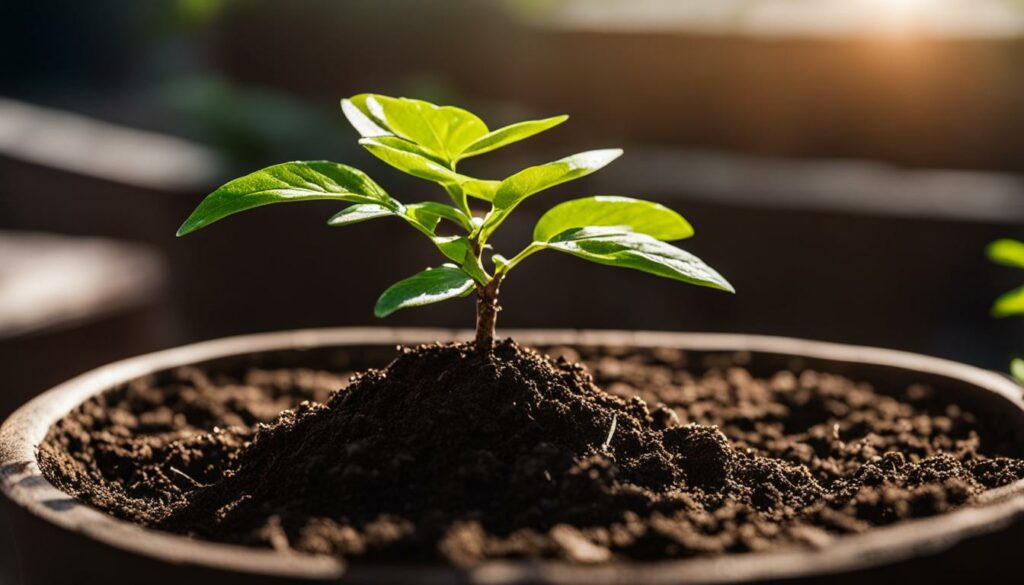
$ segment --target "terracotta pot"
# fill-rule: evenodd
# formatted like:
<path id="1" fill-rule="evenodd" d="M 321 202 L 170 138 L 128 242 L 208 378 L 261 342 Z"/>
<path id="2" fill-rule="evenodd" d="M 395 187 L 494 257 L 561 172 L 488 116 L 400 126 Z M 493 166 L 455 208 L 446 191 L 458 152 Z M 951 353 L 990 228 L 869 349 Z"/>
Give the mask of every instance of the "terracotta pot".
<path id="1" fill-rule="evenodd" d="M 585 567 L 555 562 L 492 562 L 467 571 L 438 566 L 346 566 L 340 560 L 197 541 L 147 529 L 111 517 L 83 505 L 53 486 L 40 474 L 35 449 L 51 425 L 84 400 L 111 387 L 143 375 L 181 365 L 203 363 L 215 368 L 254 365 L 285 367 L 299 365 L 322 368 L 384 365 L 397 345 L 469 337 L 467 332 L 421 329 L 340 329 L 285 332 L 226 338 L 163 351 L 111 364 L 76 378 L 49 391 L 17 410 L 0 429 L 0 487 L 9 499 L 14 531 L 26 584 L 136 583 L 165 584 L 324 582 L 369 583 L 587 583 L 717 583 L 751 581 L 796 581 L 827 576 L 836 581 L 916 582 L 993 578 L 1018 565 L 1020 537 L 1024 532 L 1024 480 L 986 493 L 978 504 L 944 515 L 881 527 L 864 534 L 837 538 L 823 549 Z M 1024 403 L 1019 386 L 997 374 L 948 361 L 895 351 L 762 336 L 636 332 L 503 331 L 531 345 L 604 345 L 680 348 L 696 354 L 750 352 L 750 368 L 764 375 L 781 368 L 806 366 L 872 382 L 880 391 L 898 390 L 915 381 L 933 386 L 938 399 L 955 402 L 977 414 L 980 423 L 1024 441 Z"/>

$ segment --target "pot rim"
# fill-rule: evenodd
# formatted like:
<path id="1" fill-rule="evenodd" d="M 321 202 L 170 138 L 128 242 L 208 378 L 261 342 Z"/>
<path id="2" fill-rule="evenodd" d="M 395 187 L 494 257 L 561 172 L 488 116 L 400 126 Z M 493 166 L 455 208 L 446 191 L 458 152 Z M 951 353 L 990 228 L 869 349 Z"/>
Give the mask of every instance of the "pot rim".
<path id="1" fill-rule="evenodd" d="M 301 554 L 283 554 L 269 550 L 204 541 L 149 529 L 108 515 L 83 504 L 56 488 L 40 473 L 35 450 L 51 425 L 85 400 L 120 383 L 161 370 L 214 359 L 262 352 L 337 346 L 413 344 L 473 338 L 467 330 L 412 328 L 323 328 L 243 335 L 189 344 L 111 363 L 76 377 L 41 394 L 15 411 L 0 428 L 0 490 L 15 504 L 47 522 L 125 551 L 175 564 L 189 564 L 242 573 L 325 580 L 362 575 L 447 583 L 454 575 L 479 583 L 639 581 L 661 583 L 697 580 L 712 583 L 820 575 L 876 566 L 943 550 L 968 537 L 996 530 L 1024 515 L 1024 480 L 983 493 L 978 503 L 946 514 L 874 528 L 862 534 L 837 537 L 829 541 L 826 549 L 810 549 L 591 566 L 572 565 L 554 561 L 492 561 L 467 570 L 431 565 L 413 568 L 356 564 L 350 571 L 339 558 Z M 762 335 L 596 330 L 523 330 L 503 330 L 522 343 L 538 345 L 625 345 L 637 347 L 670 347 L 684 350 L 763 353 L 914 370 L 966 383 L 1008 401 L 1024 412 L 1021 387 L 1003 375 L 947 360 L 902 351 Z"/>

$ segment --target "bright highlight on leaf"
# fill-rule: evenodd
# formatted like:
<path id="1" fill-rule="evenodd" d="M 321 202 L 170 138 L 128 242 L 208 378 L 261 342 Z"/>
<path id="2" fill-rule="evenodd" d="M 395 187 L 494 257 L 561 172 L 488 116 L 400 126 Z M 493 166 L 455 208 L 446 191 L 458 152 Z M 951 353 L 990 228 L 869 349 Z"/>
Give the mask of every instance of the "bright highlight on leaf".
<path id="1" fill-rule="evenodd" d="M 355 204 L 337 213 L 328 220 L 328 224 L 332 226 L 341 226 L 354 224 L 376 218 L 391 216 L 397 213 L 378 204 Z"/>
<path id="2" fill-rule="evenodd" d="M 411 154 L 447 169 L 449 168 L 444 160 L 418 145 L 403 138 L 395 136 L 378 136 L 370 138 L 364 139 L 359 142 L 369 149 L 366 145 L 377 146 L 381 146 Z"/>
<path id="3" fill-rule="evenodd" d="M 385 290 L 376 303 L 374 312 L 377 317 L 384 317 L 400 309 L 430 304 L 453 298 L 466 296 L 474 289 L 474 281 L 460 269 L 450 264 L 439 267 L 425 270 L 395 284 Z"/>
<path id="4" fill-rule="evenodd" d="M 419 178 L 442 183 L 458 184 L 469 179 L 432 160 L 414 152 L 397 148 L 388 145 L 375 138 L 364 138 L 359 141 L 361 145 L 378 158 L 397 169 Z"/>
<path id="5" fill-rule="evenodd" d="M 513 207 L 526 198 L 538 192 L 587 175 L 600 169 L 622 155 L 622 149 L 606 149 L 580 153 L 553 162 L 524 169 L 502 181 L 497 190 L 494 203 L 497 208 L 505 209 Z"/>
<path id="6" fill-rule="evenodd" d="M 580 153 L 546 164 L 530 167 L 516 173 L 502 181 L 497 187 L 493 200 L 493 208 L 486 218 L 480 230 L 481 238 L 485 243 L 489 237 L 503 222 L 519 203 L 538 192 L 587 175 L 604 167 L 622 154 L 622 149 L 605 149 Z"/>
<path id="7" fill-rule="evenodd" d="M 691 237 L 694 232 L 692 227 L 681 215 L 666 207 L 657 203 L 619 196 L 596 196 L 571 200 L 555 206 L 543 215 L 536 225 L 533 235 L 535 241 L 546 241 L 567 229 L 594 226 L 620 226 L 634 232 L 648 235 L 662 241 L 673 241 Z"/>
<path id="8" fill-rule="evenodd" d="M 482 120 L 468 111 L 450 106 L 437 106 L 424 101 L 370 94 L 361 94 L 341 101 L 343 113 L 363 138 L 397 137 L 424 150 L 420 153 L 453 165 L 462 159 L 480 155 L 525 139 L 557 126 L 569 118 L 565 115 L 516 123 L 491 131 Z"/>
<path id="9" fill-rule="evenodd" d="M 362 137 L 371 137 L 394 136 L 394 134 L 380 125 L 369 113 L 366 101 L 370 96 L 370 94 L 363 94 L 341 100 L 341 107 L 344 115 Z"/>
<path id="10" fill-rule="evenodd" d="M 491 132 L 479 138 L 472 143 L 461 153 L 460 158 L 466 158 L 486 153 L 533 136 L 560 124 L 567 120 L 569 116 L 564 115 L 538 120 L 526 121 L 510 125 Z"/>
<path id="11" fill-rule="evenodd" d="M 567 230 L 544 243 L 545 247 L 567 253 L 596 263 L 637 270 L 663 277 L 730 292 L 735 292 L 730 283 L 716 271 L 692 254 L 645 234 L 618 230 L 614 228 L 586 227 Z"/>
<path id="12" fill-rule="evenodd" d="M 177 235 L 181 237 L 235 213 L 270 204 L 314 200 L 339 200 L 357 203 L 377 203 L 386 207 L 395 207 L 399 205 L 386 192 L 361 171 L 342 164 L 325 161 L 309 161 L 278 164 L 228 182 L 205 198 L 178 230 Z"/>
<path id="13" fill-rule="evenodd" d="M 419 145 L 447 161 L 456 161 L 460 153 L 478 139 L 488 134 L 488 128 L 477 116 L 465 110 L 451 106 L 437 106 L 421 100 L 374 95 L 369 95 L 363 101 L 368 114 L 394 134 Z"/>
<path id="14" fill-rule="evenodd" d="M 508 273 L 529 256 L 543 250 L 555 250 L 600 264 L 637 270 L 670 279 L 732 292 L 729 281 L 697 257 L 666 242 L 692 237 L 694 228 L 678 213 L 658 203 L 619 196 L 591 196 L 567 201 L 553 207 L 536 222 L 532 242 L 512 258 L 495 253 L 487 240 L 522 201 L 541 192 L 599 170 L 623 154 L 620 149 L 593 150 L 527 168 L 500 180 L 470 176 L 457 170 L 459 161 L 508 146 L 564 123 L 567 115 L 520 122 L 492 130 L 477 115 L 455 106 L 439 106 L 425 101 L 362 93 L 341 101 L 342 112 L 360 135 L 360 144 L 386 164 L 441 187 L 451 202 L 427 201 L 404 204 L 394 199 L 361 171 L 338 163 L 324 161 L 292 162 L 275 165 L 230 182 L 206 197 L 177 232 L 182 236 L 237 212 L 275 203 L 328 199 L 350 203 L 327 220 L 330 226 L 345 226 L 385 217 L 397 217 L 425 236 L 450 263 L 418 273 L 389 287 L 378 300 L 374 313 L 381 318 L 403 308 L 425 305 L 477 292 L 477 343 L 489 348 L 494 335 L 498 288 Z M 1002 261 L 1024 267 L 1024 243 L 1019 250 L 1003 243 L 992 253 Z M 490 208 L 473 212 L 469 198 L 484 202 Z M 1018 298 L 1005 301 L 1007 307 L 1017 308 Z"/>

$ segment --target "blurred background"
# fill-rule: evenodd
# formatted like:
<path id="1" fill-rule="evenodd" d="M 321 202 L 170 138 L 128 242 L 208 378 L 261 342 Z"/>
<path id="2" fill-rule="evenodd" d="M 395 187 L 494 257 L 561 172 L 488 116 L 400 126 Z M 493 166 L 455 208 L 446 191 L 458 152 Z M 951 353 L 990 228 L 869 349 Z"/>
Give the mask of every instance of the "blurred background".
<path id="1" fill-rule="evenodd" d="M 490 178 L 581 150 L 622 145 L 627 154 L 606 170 L 528 200 L 495 243 L 500 250 L 518 250 L 542 210 L 567 197 L 615 193 L 654 199 L 681 211 L 698 229 L 686 246 L 721 270 L 740 290 L 735 297 L 551 254 L 535 255 L 503 288 L 502 326 L 733 331 L 785 335 L 913 350 L 999 369 L 1024 348 L 1024 321 L 990 319 L 988 309 L 997 294 L 1024 282 L 1024 272 L 989 264 L 982 250 L 995 237 L 1024 237 L 1024 2 L 1017 0 L 288 0 L 31 0 L 0 3 L 0 370 L 0 417 L 52 383 L 114 359 L 214 336 L 288 328 L 351 325 L 472 326 L 472 299 L 401 313 L 381 323 L 370 312 L 376 296 L 391 283 L 436 262 L 435 252 L 404 225 L 383 220 L 335 231 L 323 223 L 339 206 L 328 202 L 249 211 L 179 241 L 173 232 L 204 194 L 231 178 L 269 164 L 303 158 L 335 159 L 364 169 L 399 199 L 444 198 L 440 190 L 390 169 L 360 149 L 337 104 L 340 97 L 370 91 L 460 105 L 479 113 L 492 125 L 570 112 L 570 122 L 538 138 L 471 162 L 465 171 Z M 14 583 L 13 570 L 0 555 L 0 583 Z"/>

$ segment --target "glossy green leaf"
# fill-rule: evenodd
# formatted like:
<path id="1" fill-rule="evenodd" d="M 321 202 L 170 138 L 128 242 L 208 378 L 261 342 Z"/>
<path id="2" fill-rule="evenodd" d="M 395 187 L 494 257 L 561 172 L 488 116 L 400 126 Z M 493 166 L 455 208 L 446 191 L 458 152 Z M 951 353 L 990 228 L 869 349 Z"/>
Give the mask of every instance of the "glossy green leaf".
<path id="1" fill-rule="evenodd" d="M 446 219 L 462 227 L 468 231 L 473 229 L 472 219 L 459 209 L 446 204 L 430 201 L 417 203 L 406 206 L 407 211 L 423 221 L 430 217 L 441 218 Z"/>
<path id="2" fill-rule="evenodd" d="M 620 231 L 614 228 L 593 227 L 589 228 L 574 228 L 557 235 L 549 241 L 543 242 L 543 246 L 601 264 L 633 269 L 684 282 L 734 292 L 730 283 L 716 271 L 694 255 L 645 234 Z"/>
<path id="3" fill-rule="evenodd" d="M 611 196 L 594 196 L 564 202 L 552 208 L 541 217 L 535 227 L 533 237 L 537 241 L 547 241 L 558 234 L 572 228 L 595 226 L 622 226 L 633 232 L 646 234 L 659 240 L 670 241 L 684 239 L 693 235 L 693 228 L 683 217 L 674 211 L 658 203 L 625 197 Z"/>
<path id="4" fill-rule="evenodd" d="M 569 116 L 561 116 L 515 123 L 490 132 L 482 120 L 470 112 L 453 106 L 440 106 L 421 100 L 398 98 L 376 94 L 360 94 L 341 101 L 343 113 L 350 122 L 363 137 L 378 137 L 395 136 L 417 144 L 432 155 L 450 163 L 466 158 L 479 155 L 525 139 L 563 123 Z"/>
<path id="5" fill-rule="evenodd" d="M 447 219 L 469 231 L 473 228 L 471 220 L 460 211 L 451 206 L 436 202 L 429 201 L 403 206 L 396 210 L 392 210 L 376 204 L 356 204 L 344 209 L 333 216 L 327 221 L 330 226 L 344 226 L 380 217 L 393 216 L 398 216 L 416 223 L 432 235 L 437 225 L 441 219 Z"/>
<path id="6" fill-rule="evenodd" d="M 466 296 L 472 292 L 475 286 L 473 279 L 459 268 L 449 265 L 445 265 L 418 273 L 391 286 L 381 295 L 376 304 L 374 312 L 377 317 L 384 317 L 404 308 L 422 306 L 453 298 Z"/>
<path id="7" fill-rule="evenodd" d="M 1004 317 L 1013 315 L 1024 314 L 1024 287 L 1019 287 L 998 297 L 991 309 L 993 316 L 1000 317 Z"/>
<path id="8" fill-rule="evenodd" d="M 465 207 L 465 195 L 468 194 L 481 199 L 492 200 L 499 183 L 494 181 L 475 179 L 455 172 L 435 160 L 411 150 L 389 146 L 397 140 L 410 144 L 402 139 L 365 138 L 360 140 L 360 144 L 380 159 L 392 166 L 411 175 L 439 183 L 444 186 L 458 207 Z"/>
<path id="9" fill-rule="evenodd" d="M 433 235 L 442 217 L 426 210 L 421 206 L 414 204 L 404 208 L 403 212 L 406 219 L 413 223 L 419 224 Z"/>
<path id="10" fill-rule="evenodd" d="M 1020 268 L 1024 268 L 1024 242 L 1011 239 L 1000 239 L 993 242 L 987 247 L 986 252 L 988 256 L 992 261 L 1005 265 Z"/>
<path id="11" fill-rule="evenodd" d="M 446 161 L 456 161 L 459 153 L 489 132 L 483 121 L 470 112 L 453 106 L 438 106 L 425 101 L 405 98 L 397 98 L 374 94 L 351 97 L 350 103 L 363 115 L 352 122 L 362 134 L 363 129 L 373 131 L 367 120 L 392 133 L 415 143 Z"/>
<path id="12" fill-rule="evenodd" d="M 377 218 L 395 215 L 396 212 L 377 204 L 356 204 L 346 208 L 332 216 L 328 221 L 328 225 L 335 226 L 345 226 Z"/>
<path id="13" fill-rule="evenodd" d="M 503 180 L 496 190 L 493 201 L 493 207 L 480 228 L 480 237 L 485 242 L 522 200 L 540 191 L 586 175 L 598 170 L 617 158 L 622 154 L 622 149 L 606 149 L 580 153 L 554 162 L 527 168 Z"/>
<path id="14" fill-rule="evenodd" d="M 367 107 L 366 101 L 370 94 L 361 94 L 341 101 L 341 106 L 343 113 L 359 134 L 363 137 L 372 137 L 393 136 L 393 133 L 382 126 L 383 122 L 375 119 L 371 116 Z"/>
<path id="15" fill-rule="evenodd" d="M 413 176 L 441 183 L 449 183 L 458 184 L 469 179 L 430 159 L 414 153 L 389 146 L 373 138 L 364 138 L 358 142 L 377 157 L 392 166 Z"/>
<path id="16" fill-rule="evenodd" d="M 372 138 L 373 142 L 395 149 L 400 150 L 414 154 L 438 164 L 445 168 L 449 168 L 447 164 L 444 160 L 416 144 L 403 138 L 395 136 L 379 136 Z"/>
<path id="17" fill-rule="evenodd" d="M 480 199 L 487 201 L 493 201 L 500 183 L 500 181 L 475 179 L 471 179 L 462 183 L 462 187 L 468 194 Z"/>
<path id="18" fill-rule="evenodd" d="M 533 136 L 561 124 L 568 119 L 567 114 L 544 119 L 519 122 L 490 132 L 476 140 L 459 153 L 459 158 L 466 158 L 486 153 Z"/>
<path id="19" fill-rule="evenodd" d="M 622 149 L 606 149 L 579 153 L 553 162 L 527 168 L 502 181 L 495 194 L 494 205 L 500 209 L 510 209 L 526 198 L 538 192 L 587 175 L 607 165 L 622 154 Z"/>
<path id="20" fill-rule="evenodd" d="M 339 200 L 357 203 L 375 203 L 388 207 L 397 207 L 398 203 L 389 197 L 386 192 L 361 171 L 342 164 L 326 161 L 284 162 L 231 181 L 216 190 L 205 198 L 186 220 L 177 232 L 178 237 L 190 233 L 235 213 L 270 204 L 315 200 Z"/>
<path id="21" fill-rule="evenodd" d="M 481 260 L 475 256 L 467 254 L 466 258 L 460 265 L 461 268 L 482 286 L 486 285 L 490 281 L 491 277 L 486 272 L 483 268 Z"/>
<path id="22" fill-rule="evenodd" d="M 461 265 L 465 263 L 468 255 L 471 249 L 468 239 L 464 236 L 433 236 L 432 239 L 435 244 L 444 255 L 451 260 Z"/>
<path id="23" fill-rule="evenodd" d="M 367 98 L 367 106 L 375 116 L 385 121 L 387 125 L 395 134 L 417 143 L 450 161 L 455 160 L 455 156 L 479 138 L 487 134 L 489 130 L 482 120 L 470 112 L 453 106 L 440 106 L 421 100 L 374 95 Z"/>

